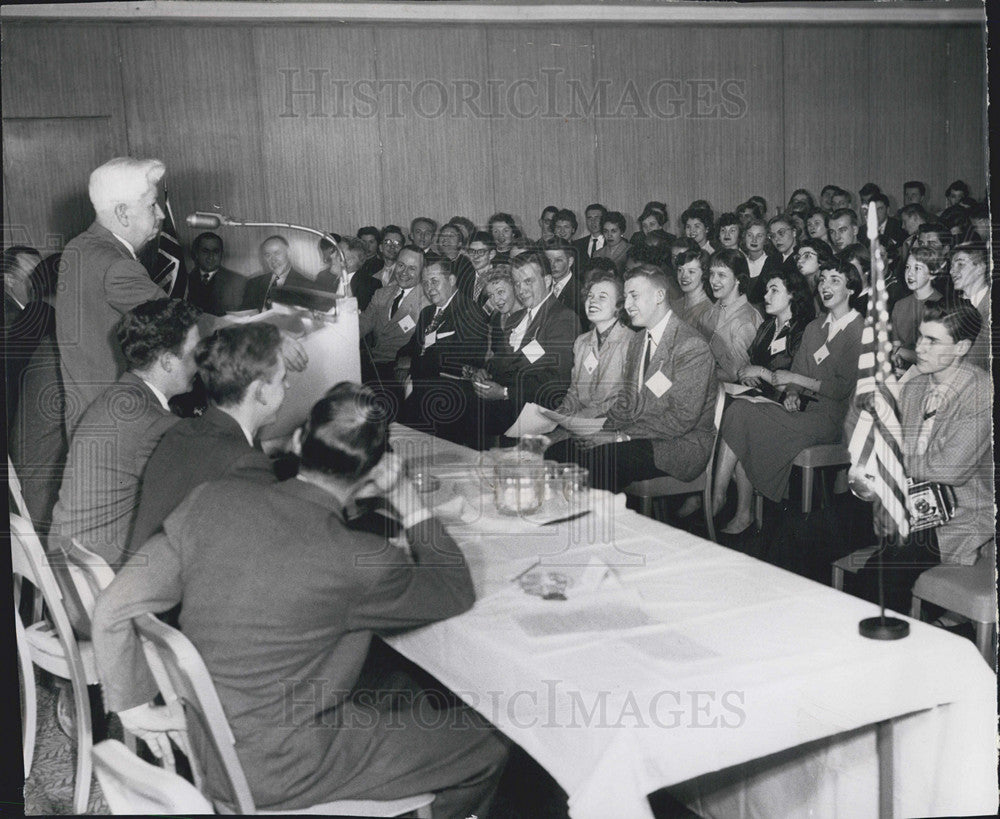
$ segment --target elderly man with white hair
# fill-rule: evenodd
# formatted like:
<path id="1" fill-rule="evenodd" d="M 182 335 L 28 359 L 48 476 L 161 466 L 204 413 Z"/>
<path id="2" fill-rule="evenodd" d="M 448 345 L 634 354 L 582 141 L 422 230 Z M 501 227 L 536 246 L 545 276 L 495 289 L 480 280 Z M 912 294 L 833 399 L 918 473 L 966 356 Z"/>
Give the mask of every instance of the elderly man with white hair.
<path id="1" fill-rule="evenodd" d="M 126 367 L 118 345 L 114 343 L 113 329 L 120 317 L 138 304 L 168 296 L 151 278 L 136 254 L 157 235 L 165 215 L 158 202 L 158 186 L 165 173 L 165 166 L 160 160 L 119 157 L 110 160 L 92 172 L 89 182 L 89 196 L 96 212 L 96 220 L 87 230 L 70 241 L 63 251 L 63 269 L 56 298 L 56 331 L 66 398 L 66 428 L 70 433 L 87 405 L 108 386 L 115 383 Z"/>
<path id="2" fill-rule="evenodd" d="M 88 193 L 97 215 L 94 224 L 67 244 L 62 254 L 62 269 L 56 301 L 56 331 L 65 396 L 65 426 L 69 435 L 86 408 L 105 388 L 115 383 L 126 367 L 113 330 L 121 316 L 140 304 L 168 296 L 151 278 L 136 254 L 157 236 L 165 215 L 158 202 L 158 189 L 166 168 L 160 160 L 117 157 L 96 168 L 90 175 Z M 283 333 L 282 354 L 289 369 L 302 371 L 308 358 L 300 343 Z"/>

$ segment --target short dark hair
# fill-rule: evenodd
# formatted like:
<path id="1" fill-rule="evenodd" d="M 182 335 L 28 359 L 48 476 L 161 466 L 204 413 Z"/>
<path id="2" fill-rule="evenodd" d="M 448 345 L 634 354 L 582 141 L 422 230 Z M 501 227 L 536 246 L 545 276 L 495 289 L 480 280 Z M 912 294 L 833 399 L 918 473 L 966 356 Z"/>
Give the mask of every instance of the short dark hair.
<path id="1" fill-rule="evenodd" d="M 945 192 L 946 194 L 954 191 L 961 193 L 964 199 L 970 195 L 969 185 L 962 180 L 956 180 L 947 187 Z"/>
<path id="2" fill-rule="evenodd" d="M 561 251 L 569 255 L 573 250 L 573 245 L 569 242 L 562 238 L 554 235 L 543 241 L 543 251 Z"/>
<path id="3" fill-rule="evenodd" d="M 753 214 L 754 218 L 759 219 L 763 219 L 765 211 L 760 207 L 759 203 L 749 200 L 737 206 L 736 211 L 738 213 L 748 210 Z"/>
<path id="4" fill-rule="evenodd" d="M 449 224 L 453 224 L 459 228 L 463 235 L 463 241 L 477 230 L 477 228 L 474 222 L 466 217 L 458 215 L 459 216 L 454 216 L 449 220 Z"/>
<path id="5" fill-rule="evenodd" d="M 405 242 L 406 235 L 400 227 L 394 224 L 389 224 L 382 228 L 381 235 L 381 240 L 384 241 L 390 233 L 394 233 L 400 236 Z"/>
<path id="6" fill-rule="evenodd" d="M 855 227 L 859 225 L 859 221 L 857 213 L 851 208 L 844 207 L 835 210 L 830 214 L 828 222 L 847 216 Z"/>
<path id="7" fill-rule="evenodd" d="M 585 207 L 584 212 L 585 216 L 589 212 L 593 210 L 597 210 L 601 211 L 602 215 L 602 221 L 604 215 L 608 210 L 603 204 L 599 203 L 591 203 Z"/>
<path id="8" fill-rule="evenodd" d="M 920 217 L 922 223 L 929 221 L 931 217 L 924 207 L 924 206 L 918 203 L 910 203 L 902 207 L 899 212 L 901 217 L 914 215 Z"/>
<path id="9" fill-rule="evenodd" d="M 714 225 L 713 213 L 710 209 L 692 205 L 681 214 L 680 220 L 681 226 L 685 225 L 690 220 L 694 219 L 701 221 L 705 228 L 707 234 L 711 235 Z"/>
<path id="10" fill-rule="evenodd" d="M 197 253 L 201 243 L 206 239 L 211 238 L 218 240 L 221 246 L 224 247 L 223 239 L 216 233 L 210 231 L 206 231 L 197 235 L 192 242 L 191 247 L 192 253 Z"/>
<path id="11" fill-rule="evenodd" d="M 553 213 L 553 220 L 560 209 L 556 206 L 552 205 L 546 205 L 541 212 L 541 216 L 544 217 L 546 213 Z"/>
<path id="12" fill-rule="evenodd" d="M 912 180 L 904 183 L 903 190 L 915 188 L 919 190 L 921 198 L 926 195 L 926 185 L 922 181 Z"/>
<path id="13" fill-rule="evenodd" d="M 952 259 L 956 255 L 960 253 L 968 255 L 975 262 L 983 265 L 989 268 L 989 253 L 986 245 L 980 242 L 964 242 L 954 247 L 951 253 Z"/>
<path id="14" fill-rule="evenodd" d="M 859 261 L 866 275 L 870 275 L 871 267 L 871 254 L 870 249 L 867 245 L 857 242 L 855 242 L 842 249 L 836 256 L 836 258 L 850 264 L 853 261 Z"/>
<path id="15" fill-rule="evenodd" d="M 386 453 L 388 442 L 388 416 L 376 393 L 368 386 L 345 381 L 335 385 L 312 407 L 308 419 L 302 427 L 300 465 L 303 470 L 334 476 L 342 480 L 354 482 L 368 474 Z"/>
<path id="16" fill-rule="evenodd" d="M 668 220 L 668 212 L 665 204 L 660 202 L 652 201 L 646 204 L 639 217 L 640 223 L 649 217 L 654 216 L 657 220 L 660 226 L 664 225 Z"/>
<path id="17" fill-rule="evenodd" d="M 709 270 L 716 265 L 722 265 L 732 271 L 737 282 L 738 292 L 742 294 L 747 292 L 750 278 L 748 265 L 744 254 L 736 249 L 724 248 L 714 252 L 709 261 Z"/>
<path id="18" fill-rule="evenodd" d="M 789 198 L 789 203 L 801 194 L 805 196 L 808 202 L 807 209 L 811 209 L 815 207 L 815 201 L 811 193 L 807 189 L 799 188 L 792 192 Z"/>
<path id="19" fill-rule="evenodd" d="M 417 223 L 423 222 L 430 225 L 431 229 L 436 233 L 439 224 L 432 218 L 424 216 L 418 216 L 411 221 L 410 228 L 411 235 Z"/>
<path id="20" fill-rule="evenodd" d="M 833 251 L 830 245 L 824 240 L 807 237 L 798 243 L 798 249 L 809 248 L 816 252 L 820 265 L 833 259 L 834 255 Z"/>
<path id="21" fill-rule="evenodd" d="M 482 230 L 476 230 L 471 236 L 468 243 L 470 246 L 472 243 L 479 242 L 485 244 L 490 248 L 494 248 L 494 241 L 492 236 L 489 232 Z"/>
<path id="22" fill-rule="evenodd" d="M 834 184 L 826 184 L 821 190 L 821 197 L 828 192 L 832 194 L 837 192 L 840 188 Z"/>
<path id="23" fill-rule="evenodd" d="M 813 207 L 806 212 L 804 216 L 807 221 L 817 215 L 819 215 L 823 218 L 824 224 L 828 226 L 829 215 L 826 211 L 819 207 Z"/>
<path id="24" fill-rule="evenodd" d="M 410 243 L 402 246 L 400 250 L 400 254 L 405 251 L 415 253 L 420 256 L 422 263 L 426 261 L 426 254 L 424 250 L 417 245 L 412 243 Z"/>
<path id="25" fill-rule="evenodd" d="M 935 321 L 943 324 L 955 342 L 966 340 L 975 341 L 982 329 L 982 319 L 978 309 L 973 306 L 966 298 L 955 298 L 944 301 L 932 302 L 928 301 L 925 305 L 922 322 Z"/>
<path id="26" fill-rule="evenodd" d="M 167 351 L 179 355 L 191 327 L 195 326 L 202 313 L 196 306 L 179 299 L 162 298 L 143 303 L 130 310 L 119 319 L 116 326 L 116 336 L 129 370 L 143 370 L 152 365 L 159 356 Z"/>
<path id="27" fill-rule="evenodd" d="M 465 246 L 465 234 L 460 226 L 452 222 L 448 222 L 440 227 L 437 234 L 439 238 L 444 231 L 447 230 L 453 231 L 457 234 L 460 248 Z"/>
<path id="28" fill-rule="evenodd" d="M 554 216 L 554 222 L 563 221 L 568 221 L 572 225 L 574 234 L 578 228 L 578 222 L 574 212 L 568 209 L 562 209 Z"/>
<path id="29" fill-rule="evenodd" d="M 748 202 L 753 203 L 758 207 L 762 219 L 767 211 L 767 202 L 765 198 L 759 195 L 755 195 L 748 198 Z"/>
<path id="30" fill-rule="evenodd" d="M 626 229 L 627 223 L 623 213 L 616 211 L 606 211 L 602 218 L 602 229 L 605 224 L 610 223 L 618 227 L 623 233 Z"/>
<path id="31" fill-rule="evenodd" d="M 497 212 L 490 217 L 487 224 L 491 230 L 494 223 L 501 222 L 507 224 L 513 231 L 517 232 L 517 226 L 513 216 L 505 212 Z"/>
<path id="32" fill-rule="evenodd" d="M 856 267 L 848 261 L 837 257 L 827 262 L 820 264 L 819 270 L 820 274 L 824 271 L 834 271 L 844 276 L 848 290 L 855 296 L 861 293 L 864 288 L 864 281 Z"/>
<path id="33" fill-rule="evenodd" d="M 363 258 L 366 251 L 363 243 L 357 237 L 343 237 L 340 241 L 340 248 L 345 253 L 349 251 L 355 254 L 361 258 Z"/>
<path id="34" fill-rule="evenodd" d="M 875 196 L 881 193 L 880 187 L 876 184 L 872 182 L 867 182 L 859 189 L 859 196 L 863 199 L 871 199 Z"/>
<path id="35" fill-rule="evenodd" d="M 256 380 L 269 378 L 278 365 L 282 339 L 277 326 L 268 323 L 260 322 L 221 328 L 200 342 L 195 353 L 195 361 L 209 397 L 215 404 L 223 407 L 238 404 L 243 400 L 251 383 Z"/>
<path id="36" fill-rule="evenodd" d="M 768 274 L 763 282 L 765 290 L 770 281 L 776 279 L 781 281 L 789 294 L 792 319 L 795 323 L 803 325 L 815 317 L 815 308 L 813 292 L 807 279 L 796 270 L 779 267 L 773 272 Z"/>
<path id="37" fill-rule="evenodd" d="M 918 237 L 920 234 L 931 233 L 935 234 L 943 246 L 949 250 L 954 243 L 954 239 L 948 227 L 940 222 L 926 222 L 919 225 L 917 232 Z"/>
<path id="38" fill-rule="evenodd" d="M 364 236 L 368 235 L 374 237 L 377 243 L 381 241 L 382 235 L 378 228 L 374 226 L 364 226 L 359 228 L 356 234 L 356 238 L 360 239 Z"/>
<path id="39" fill-rule="evenodd" d="M 512 258 L 510 263 L 512 271 L 521 269 L 531 264 L 535 264 L 541 269 L 543 276 L 552 276 L 551 266 L 548 259 L 542 251 L 534 250 L 530 250 Z"/>

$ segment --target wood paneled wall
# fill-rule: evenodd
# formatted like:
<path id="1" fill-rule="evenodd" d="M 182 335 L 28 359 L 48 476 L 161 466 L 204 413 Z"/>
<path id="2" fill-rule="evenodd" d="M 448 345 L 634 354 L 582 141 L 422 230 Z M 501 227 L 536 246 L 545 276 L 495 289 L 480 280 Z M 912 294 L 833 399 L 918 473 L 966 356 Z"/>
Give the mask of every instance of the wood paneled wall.
<path id="1" fill-rule="evenodd" d="M 963 177 L 981 197 L 985 180 L 983 31 L 977 26 L 564 26 L 373 26 L 357 24 L 88 24 L 16 23 L 4 25 L 3 76 L 5 244 L 16 241 L 52 249 L 79 230 L 93 217 L 86 202 L 86 176 L 104 158 L 123 153 L 158 156 L 168 164 L 168 186 L 177 218 L 197 208 L 349 232 L 364 224 L 407 223 L 419 213 L 443 220 L 462 213 L 481 223 L 495 210 L 511 211 L 531 236 L 544 204 L 569 205 L 581 217 L 586 203 L 598 200 L 634 219 L 649 198 L 667 202 L 673 225 L 692 198 L 707 198 L 720 213 L 759 193 L 775 208 L 798 186 L 816 193 L 829 181 L 855 191 L 869 179 L 897 198 L 907 178 L 928 182 L 932 207 L 941 205 L 946 184 Z M 229 264 L 248 272 L 260 268 L 255 247 L 268 231 L 226 231 Z M 316 268 L 320 259 L 310 238 L 288 233 L 297 263 Z"/>

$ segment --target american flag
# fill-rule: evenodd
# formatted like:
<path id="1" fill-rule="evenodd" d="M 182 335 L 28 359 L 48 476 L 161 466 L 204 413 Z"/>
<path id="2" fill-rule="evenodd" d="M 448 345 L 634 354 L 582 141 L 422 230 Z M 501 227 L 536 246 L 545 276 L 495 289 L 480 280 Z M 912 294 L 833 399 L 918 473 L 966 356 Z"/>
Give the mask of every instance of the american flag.
<path id="1" fill-rule="evenodd" d="M 168 194 L 165 193 L 165 218 L 161 226 L 158 238 L 156 256 L 151 260 L 150 275 L 154 282 L 164 289 L 169 296 L 176 298 L 184 298 L 187 290 L 187 274 L 182 247 L 179 242 Z"/>
<path id="2" fill-rule="evenodd" d="M 907 506 L 907 478 L 903 465 L 901 421 L 896 396 L 897 384 L 890 361 L 889 316 L 882 258 L 877 252 L 878 238 L 872 240 L 872 291 L 862 337 L 862 352 L 858 360 L 859 372 L 855 400 L 860 416 L 849 443 L 853 469 L 862 473 L 871 489 L 877 497 L 900 538 L 906 538 L 910 530 Z"/>

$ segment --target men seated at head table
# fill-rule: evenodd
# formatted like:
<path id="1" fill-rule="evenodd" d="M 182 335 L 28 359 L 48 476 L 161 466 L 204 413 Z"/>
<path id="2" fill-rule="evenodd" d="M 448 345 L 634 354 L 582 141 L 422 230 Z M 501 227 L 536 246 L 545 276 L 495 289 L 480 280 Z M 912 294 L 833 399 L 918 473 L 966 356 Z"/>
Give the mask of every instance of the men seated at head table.
<path id="1" fill-rule="evenodd" d="M 461 705 L 435 717 L 432 729 L 420 708 L 431 708 L 423 691 L 364 673 L 372 638 L 439 621 L 470 609 L 476 597 L 464 555 L 441 524 L 426 508 L 395 455 L 387 452 L 388 422 L 376 395 L 369 388 L 345 382 L 334 387 L 315 406 L 294 439 L 300 459 L 299 478 L 276 484 L 230 478 L 199 485 L 165 520 L 162 532 L 143 545 L 99 597 L 94 614 L 93 651 L 108 709 L 118 712 L 124 726 L 162 753 L 165 728 L 184 724 L 165 706 L 151 705 L 158 691 L 131 620 L 140 614 L 165 612 L 180 603 L 179 627 L 199 651 L 219 694 L 255 802 L 261 809 L 294 810 L 338 799 L 394 799 L 428 791 L 435 793 L 434 817 L 486 816 L 506 759 L 507 741 L 473 710 Z M 403 522 L 407 550 L 388 546 L 384 537 L 347 528 L 343 511 L 350 501 L 365 495 L 384 495 Z M 203 788 L 212 799 L 226 805 L 231 796 L 217 769 L 209 766 Z M 188 724 L 192 746 L 202 748 L 208 740 L 197 721 Z"/>

